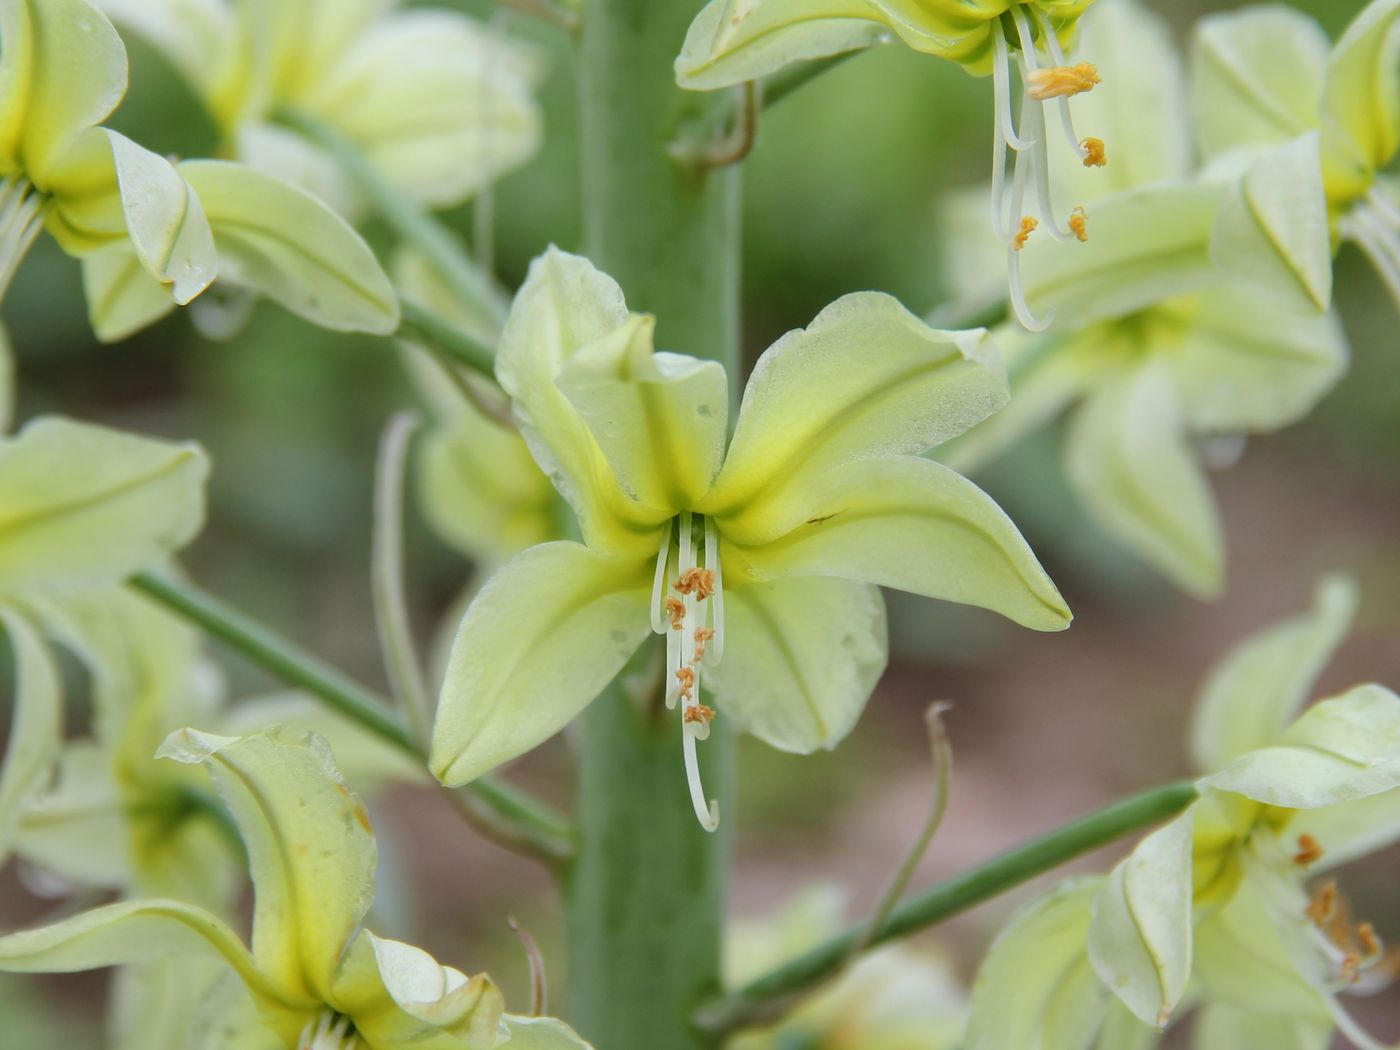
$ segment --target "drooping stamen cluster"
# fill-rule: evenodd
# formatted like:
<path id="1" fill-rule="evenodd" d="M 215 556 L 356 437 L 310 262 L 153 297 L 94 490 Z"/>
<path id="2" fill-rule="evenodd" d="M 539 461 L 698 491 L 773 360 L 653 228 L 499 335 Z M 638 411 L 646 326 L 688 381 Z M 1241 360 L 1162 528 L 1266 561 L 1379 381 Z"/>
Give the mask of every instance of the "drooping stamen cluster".
<path id="1" fill-rule="evenodd" d="M 706 517 L 699 528 L 692 512 L 682 511 L 674 528 L 667 528 L 658 556 L 652 599 L 652 630 L 666 636 L 666 706 L 673 709 L 680 703 L 685 769 L 693 805 L 699 822 L 710 832 L 718 827 L 718 803 L 706 800 L 700 778 L 695 741 L 707 739 L 716 711 L 700 702 L 701 663 L 717 664 L 722 656 L 724 640 L 723 583 L 717 534 L 713 522 Z M 672 534 L 679 532 L 673 553 Z"/>
<path id="2" fill-rule="evenodd" d="M 1018 254 L 1042 221 L 1057 240 L 1088 240 L 1084 209 L 1076 208 L 1063 228 L 1056 217 L 1050 186 L 1049 161 L 1044 103 L 1053 99 L 1057 104 L 1061 124 L 1070 147 L 1086 166 L 1103 166 L 1106 162 L 1105 144 L 1098 138 L 1079 139 L 1075 131 L 1068 98 L 1093 88 L 1101 79 L 1092 63 L 1068 64 L 1049 18 L 1037 8 L 1034 12 L 1041 38 L 1054 65 L 1040 67 L 1035 36 L 1021 5 L 1015 4 L 1009 13 L 1015 25 L 1019 46 L 1015 57 L 1024 91 L 1018 121 L 1014 121 L 1011 112 L 1010 47 L 1002 32 L 993 32 L 994 144 L 992 207 L 994 230 L 1007 246 L 1010 298 L 1017 320 L 1030 331 L 1044 331 L 1050 324 L 1054 312 L 1038 319 L 1029 310 L 1022 286 Z M 1029 182 L 1034 184 L 1039 217 L 1025 214 L 1025 197 Z M 1008 148 L 1014 152 L 1009 196 L 1007 192 Z"/>
<path id="3" fill-rule="evenodd" d="M 1321 883 L 1310 899 L 1305 914 L 1319 935 L 1317 939 L 1328 959 L 1335 965 L 1340 984 L 1346 986 L 1358 985 L 1363 974 L 1381 961 L 1385 954 L 1381 940 L 1370 922 L 1356 922 L 1348 903 L 1339 892 L 1335 879 L 1328 879 Z"/>
<path id="4" fill-rule="evenodd" d="M 319 1017 L 315 1023 L 308 1022 L 298 1039 L 298 1050 L 360 1050 L 362 1044 L 348 1017 L 327 1009 Z"/>
<path id="5" fill-rule="evenodd" d="M 1396 306 L 1400 310 L 1400 207 L 1380 185 L 1373 185 L 1364 197 L 1353 205 L 1341 219 L 1338 228 L 1342 236 L 1356 244 L 1366 255 L 1382 279 Z"/>
<path id="6" fill-rule="evenodd" d="M 42 229 L 46 210 L 46 198 L 35 190 L 28 180 L 20 176 L 10 176 L 0 179 L 0 300 L 2 300 L 20 264 Z"/>

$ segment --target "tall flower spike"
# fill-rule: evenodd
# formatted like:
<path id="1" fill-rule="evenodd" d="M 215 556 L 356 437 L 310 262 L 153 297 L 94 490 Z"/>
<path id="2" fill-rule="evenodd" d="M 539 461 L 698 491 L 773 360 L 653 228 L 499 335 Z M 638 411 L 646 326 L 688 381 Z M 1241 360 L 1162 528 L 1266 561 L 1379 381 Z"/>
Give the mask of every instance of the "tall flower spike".
<path id="1" fill-rule="evenodd" d="M 1012 122 L 1010 95 L 1010 45 L 1000 32 L 993 32 L 994 136 L 992 207 L 995 233 L 1007 244 L 1008 278 L 1011 306 L 1019 322 L 1030 331 L 1044 331 L 1053 320 L 1054 310 L 1038 317 L 1030 311 L 1024 295 L 1019 255 L 1031 235 L 1042 223 L 1057 240 L 1086 239 L 1082 210 L 1071 213 L 1063 227 L 1057 218 L 1052 194 L 1044 103 L 1055 102 L 1063 134 L 1072 152 L 1088 166 L 1101 166 L 1107 161 L 1103 141 L 1089 137 L 1081 141 L 1075 130 L 1068 98 L 1092 89 L 1101 79 L 1092 63 L 1068 64 L 1055 30 L 1045 13 L 1035 9 L 1035 30 L 1019 5 L 1010 11 L 1017 37 L 1016 62 L 1023 90 L 1018 122 Z M 1039 216 L 1025 213 L 1027 181 L 1033 181 Z M 1037 31 L 1054 66 L 1042 67 L 1037 56 Z M 1013 151 L 1010 200 L 1006 199 L 1008 148 Z"/>

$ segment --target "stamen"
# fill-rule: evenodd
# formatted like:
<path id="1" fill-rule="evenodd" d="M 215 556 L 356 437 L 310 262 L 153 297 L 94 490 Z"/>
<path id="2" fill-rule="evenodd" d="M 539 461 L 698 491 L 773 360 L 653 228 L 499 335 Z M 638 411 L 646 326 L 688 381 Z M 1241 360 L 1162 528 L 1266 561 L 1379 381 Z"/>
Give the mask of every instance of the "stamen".
<path id="1" fill-rule="evenodd" d="M 713 569 L 714 577 L 711 599 L 710 622 L 712 629 L 709 637 L 713 639 L 713 645 L 710 649 L 711 663 L 716 664 L 720 662 L 723 656 L 725 623 L 723 597 L 723 576 L 717 531 L 712 519 L 707 516 L 705 520 L 705 563 L 707 568 Z"/>
<path id="2" fill-rule="evenodd" d="M 1020 227 L 1013 240 L 1013 250 L 1018 252 L 1023 249 L 1030 236 L 1038 227 L 1038 220 L 1031 216 L 1023 216 L 1020 222 Z"/>
<path id="3" fill-rule="evenodd" d="M 1068 223 L 1071 230 L 1080 242 L 1088 241 L 1087 226 L 1087 214 L 1083 206 L 1076 206 L 1071 213 Z"/>
<path id="4" fill-rule="evenodd" d="M 1044 220 L 1057 240 L 1068 240 L 1072 234 L 1067 230 L 1061 229 L 1057 221 L 1049 179 L 1049 163 L 1043 106 L 1037 104 L 1028 88 L 1038 70 L 1034 38 L 1024 13 L 1018 7 L 1011 12 L 1022 46 L 1017 56 L 1022 79 L 1028 90 L 1022 106 L 1022 127 L 1029 125 L 1030 133 L 1035 138 L 1035 148 L 1029 152 L 1033 160 L 1032 171 L 1035 181 L 1038 204 Z"/>
<path id="5" fill-rule="evenodd" d="M 42 229 L 46 211 L 47 199 L 35 190 L 29 182 L 21 177 L 9 176 L 0 181 L 0 300 L 4 297 L 14 276 Z"/>
<path id="6" fill-rule="evenodd" d="M 651 624 L 653 632 L 657 634 L 663 634 L 667 631 L 663 610 L 663 597 L 667 564 L 669 559 L 671 537 L 673 532 L 673 523 L 669 520 L 666 525 L 658 555 L 654 577 L 651 605 Z"/>
<path id="7" fill-rule="evenodd" d="M 683 626 L 683 619 L 685 612 L 685 606 L 683 600 L 669 596 L 665 600 L 665 612 L 668 617 L 671 630 L 680 631 Z"/>
<path id="8" fill-rule="evenodd" d="M 1088 91 L 1102 81 L 1093 63 L 1082 62 L 1072 66 L 1057 66 L 1033 71 L 1027 83 L 1027 90 L 1033 98 L 1043 101 L 1053 98 L 1068 98 Z"/>
<path id="9" fill-rule="evenodd" d="M 1293 858 L 1293 863 L 1300 867 L 1306 867 L 1318 861 L 1323 855 L 1323 849 L 1314 837 L 1309 834 L 1303 834 L 1298 837 L 1298 850 Z"/>
<path id="10" fill-rule="evenodd" d="M 673 674 L 680 686 L 680 697 L 687 701 L 693 700 L 693 694 L 696 681 L 696 673 L 693 667 L 683 666 Z M 691 721 L 690 714 L 692 707 L 688 707 L 685 713 L 685 721 Z"/>
<path id="11" fill-rule="evenodd" d="M 679 575 L 675 588 L 682 594 L 688 596 L 694 595 L 695 601 L 702 601 L 708 598 L 713 592 L 715 575 L 713 569 L 693 567 L 686 570 Z"/>
<path id="12" fill-rule="evenodd" d="M 1058 35 L 1047 14 L 1037 6 L 1034 10 L 1042 36 L 1052 60 L 1057 67 L 1067 67 L 1068 63 L 1059 42 Z M 1056 99 L 1062 130 L 1072 151 L 1083 159 L 1086 147 L 1081 144 L 1075 131 L 1068 97 L 1061 96 Z M 1094 70 L 1095 83 L 1098 82 L 1097 70 Z"/>
<path id="13" fill-rule="evenodd" d="M 361 1045 L 358 1033 L 353 1030 L 348 1015 L 338 1015 L 330 1010 L 325 1010 L 320 1015 L 313 1030 L 312 1022 L 308 1021 L 298 1040 L 298 1050 L 357 1050 Z"/>
<path id="14" fill-rule="evenodd" d="M 714 630 L 704 627 L 699 627 L 694 630 L 695 652 L 695 659 L 697 663 L 703 659 L 705 651 L 705 643 L 714 637 Z"/>
<path id="15" fill-rule="evenodd" d="M 1320 929 L 1325 930 L 1335 915 L 1338 901 L 1337 885 L 1334 880 L 1329 879 L 1322 883 L 1314 893 L 1305 911 L 1305 915 Z"/>
<path id="16" fill-rule="evenodd" d="M 1094 137 L 1085 137 L 1079 145 L 1084 167 L 1103 167 L 1107 164 L 1105 144 L 1102 140 Z"/>
<path id="17" fill-rule="evenodd" d="M 714 800 L 707 801 L 700 778 L 696 748 L 697 731 L 695 727 L 698 723 L 687 722 L 683 720 L 682 725 L 685 768 L 694 812 L 702 827 L 707 831 L 713 832 L 717 829 L 719 821 L 719 809 L 718 802 Z"/>

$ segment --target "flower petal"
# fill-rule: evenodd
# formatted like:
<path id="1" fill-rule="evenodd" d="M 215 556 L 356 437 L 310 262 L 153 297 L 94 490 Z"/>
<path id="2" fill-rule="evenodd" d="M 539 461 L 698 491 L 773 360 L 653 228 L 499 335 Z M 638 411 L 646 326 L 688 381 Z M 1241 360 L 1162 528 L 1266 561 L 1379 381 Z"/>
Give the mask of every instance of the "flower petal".
<path id="1" fill-rule="evenodd" d="M 774 747 L 799 754 L 832 748 L 849 734 L 885 668 L 888 654 L 885 608 L 877 587 L 839 579 L 803 578 L 731 587 L 725 591 L 725 629 L 729 642 L 712 678 L 719 717 L 734 718 L 740 727 Z"/>
<path id="2" fill-rule="evenodd" d="M 694 504 L 712 487 L 725 452 L 729 393 L 723 365 L 675 353 L 653 352 L 654 317 L 633 314 L 621 327 L 578 351 L 564 366 L 557 383 L 588 424 L 595 439 L 631 499 L 668 517 Z"/>
<path id="3" fill-rule="evenodd" d="M 81 887 L 126 888 L 131 879 L 127 820 L 104 753 L 93 743 L 81 741 L 67 745 L 58 757 L 58 767 L 52 788 L 35 794 L 23 811 L 13 840 L 15 853 L 29 863 Z M 3 770 L 0 770 L 0 797 L 5 793 Z M 55 719 L 53 727 L 55 738 L 61 730 Z"/>
<path id="4" fill-rule="evenodd" d="M 984 329 L 950 333 L 931 329 L 890 296 L 867 292 L 847 295 L 825 308 L 807 328 L 788 332 L 761 356 L 746 386 L 734 436 L 715 488 L 696 509 L 728 519 L 729 529 L 751 544 L 773 536 L 775 523 L 788 518 L 795 494 L 831 469 L 854 459 L 924 451 L 968 430 L 1007 403 L 1008 393 L 1002 360 Z"/>
<path id="5" fill-rule="evenodd" d="M 1091 904 L 1105 881 L 1099 877 L 1068 879 L 1017 913 L 997 937 L 981 967 L 972 990 L 966 1050 L 1051 1047 L 1077 1050 L 1090 1045 L 1102 1022 L 1108 1003 L 1107 993 L 1093 971 L 1084 949 L 1091 918 Z"/>
<path id="6" fill-rule="evenodd" d="M 1128 858 L 1116 865 L 1095 902 L 1087 940 L 1088 954 L 1099 977 L 1138 1018 L 1147 1024 L 1163 1027 L 1183 998 L 1191 971 L 1192 935 L 1192 859 L 1194 806 L 1167 825 L 1143 839 Z"/>
<path id="7" fill-rule="evenodd" d="M 176 306 L 166 289 L 145 268 L 133 247 L 127 242 L 119 241 L 82 258 L 82 276 L 90 323 L 98 339 L 108 343 L 120 341 L 149 326 L 172 311 Z"/>
<path id="8" fill-rule="evenodd" d="M 303 318 L 331 330 L 389 334 L 399 326 L 398 298 L 372 251 L 354 229 L 311 194 L 283 180 L 237 164 L 219 161 L 188 161 L 178 169 L 198 194 L 213 227 L 222 278 L 266 295 Z"/>
<path id="9" fill-rule="evenodd" d="M 1298 812 L 1288 824 L 1289 835 L 1310 835 L 1322 849 L 1322 856 L 1307 869 L 1312 874 L 1338 867 L 1384 848 L 1400 839 L 1400 787 L 1333 806 L 1327 806 Z"/>
<path id="10" fill-rule="evenodd" d="M 19 613 L 0 605 L 0 625 L 4 626 L 15 667 L 12 722 L 0 770 L 0 864 L 6 859 L 13 848 L 23 808 L 49 773 L 59 752 L 62 739 L 63 694 L 57 668 L 49 651 L 33 626 Z"/>
<path id="11" fill-rule="evenodd" d="M 1310 1018 L 1292 1015 L 1260 1014 L 1243 1011 L 1219 1004 L 1208 1004 L 1195 1019 L 1193 1033 L 1193 1044 L 1197 1050 L 1327 1050 L 1331 1046 L 1334 1027 L 1330 1017 Z"/>
<path id="12" fill-rule="evenodd" d="M 1122 317 L 1169 298 L 1202 288 L 1220 277 L 1210 252 L 1210 242 L 1224 190 L 1218 186 L 1199 184 L 1172 184 L 1128 191 L 1094 202 L 1089 214 L 1091 224 L 1088 242 L 1062 243 L 1047 237 L 1031 238 L 1021 255 L 1022 275 L 1027 301 L 1037 314 L 1053 309 L 1060 323 L 1077 329 L 1101 320 Z"/>
<path id="13" fill-rule="evenodd" d="M 592 1050 L 592 1046 L 561 1021 L 546 1017 L 524 1017 L 505 1015 L 503 1020 L 509 1036 L 506 1044 L 513 1050 Z"/>
<path id="14" fill-rule="evenodd" d="M 102 121 L 118 104 L 127 87 L 126 50 L 111 23 L 86 0 L 5 0 L 0 10 L 0 168 L 21 170 L 43 190 L 51 167 L 83 132 Z"/>
<path id="15" fill-rule="evenodd" d="M 1374 0 L 1354 19 L 1332 53 L 1322 105 L 1325 144 L 1324 156 L 1329 192 L 1346 194 L 1363 192 L 1375 172 L 1386 166 L 1400 148 L 1400 35 L 1394 30 L 1400 13 L 1400 0 Z"/>
<path id="16" fill-rule="evenodd" d="M 1200 295 L 1192 306 L 1190 322 L 1181 333 L 1181 344 L 1170 358 L 1188 427 L 1200 433 L 1268 432 L 1301 419 L 1344 374 L 1349 355 L 1345 334 L 1335 313 L 1319 313 L 1309 305 L 1296 309 L 1240 282 L 1230 282 Z"/>
<path id="17" fill-rule="evenodd" d="M 535 56 L 501 32 L 453 11 L 407 11 L 392 14 L 361 35 L 300 101 L 304 107 L 330 121 L 357 143 L 377 169 L 407 194 L 432 208 L 457 205 L 528 159 L 540 148 L 543 118 L 532 93 L 539 66 Z"/>
<path id="18" fill-rule="evenodd" d="M 604 689 L 650 631 L 651 563 L 610 560 L 574 542 L 557 542 L 529 548 L 496 572 L 471 604 L 454 640 L 434 727 L 430 769 L 444 784 L 462 784 L 538 745 L 564 726 Z"/>
<path id="19" fill-rule="evenodd" d="M 503 996 L 497 986 L 483 973 L 470 978 L 456 969 L 439 964 L 429 953 L 409 944 L 380 938 L 365 930 L 356 940 L 341 965 L 332 1002 L 338 1010 L 352 1018 L 357 1030 L 370 1046 L 390 1048 L 425 1047 L 487 1047 L 496 1045 L 504 1008 Z"/>
<path id="20" fill-rule="evenodd" d="M 11 594 L 35 587 L 73 589 L 113 582 L 154 564 L 189 541 L 202 526 L 208 459 L 199 446 L 154 440 L 48 416 L 30 423 L 15 437 L 0 441 L 0 593 Z"/>
<path id="21" fill-rule="evenodd" d="M 1348 579 L 1332 576 L 1319 583 L 1312 609 L 1303 615 L 1261 631 L 1234 648 L 1208 675 L 1195 705 L 1191 730 L 1191 754 L 1197 769 L 1204 771 L 1218 770 L 1247 752 L 1273 743 L 1295 717 L 1310 694 L 1316 680 L 1349 629 L 1357 602 L 1355 585 Z"/>
<path id="22" fill-rule="evenodd" d="M 1286 142 L 1318 126 L 1318 104 L 1323 94 L 1330 42 L 1315 20 L 1298 11 L 1281 6 L 1264 6 L 1210 15 L 1196 23 L 1191 50 L 1194 125 L 1199 143 L 1208 160 L 1242 146 L 1270 146 Z"/>
<path id="23" fill-rule="evenodd" d="M 1108 380 L 1077 413 L 1068 440 L 1066 454 L 1069 479 L 1093 515 L 1105 529 L 1187 591 L 1206 598 L 1219 592 L 1223 576 L 1224 542 L 1211 491 L 1182 429 L 1181 410 L 1166 367 L 1157 361 Z"/>
<path id="24" fill-rule="evenodd" d="M 115 132 L 105 131 L 110 142 L 128 235 L 144 266 L 160 283 L 171 285 L 170 293 L 176 304 L 186 305 L 212 282 L 220 269 L 212 234 L 198 195 L 170 162 Z"/>
<path id="25" fill-rule="evenodd" d="M 84 971 L 175 956 L 196 955 L 212 951 L 232 968 L 254 992 L 267 995 L 269 990 L 237 935 L 219 918 L 202 909 L 171 900 L 125 901 L 95 908 L 45 927 L 0 936 L 0 971 L 65 973 Z"/>
<path id="26" fill-rule="evenodd" d="M 1211 255 L 1229 273 L 1253 282 L 1286 301 L 1310 304 L 1320 311 L 1329 307 L 1332 291 L 1332 248 L 1327 199 L 1324 192 L 1318 135 L 1311 132 L 1261 153 L 1240 178 L 1231 182 L 1212 232 Z"/>
<path id="27" fill-rule="evenodd" d="M 313 734 L 295 734 L 275 728 L 240 738 L 212 736 L 188 728 L 171 734 L 156 756 L 206 766 L 221 797 L 231 811 L 247 847 L 255 895 L 252 945 L 258 971 L 289 1001 L 326 1001 L 337 965 L 373 898 L 376 850 L 366 811 L 341 778 L 326 743 Z"/>
<path id="28" fill-rule="evenodd" d="M 1355 687 L 1339 697 L 1315 704 L 1270 746 L 1245 753 L 1220 772 L 1202 779 L 1201 785 L 1235 793 L 1263 803 L 1291 809 L 1308 809 L 1335 805 L 1379 794 L 1400 786 L 1400 696 L 1374 684 Z"/>
<path id="29" fill-rule="evenodd" d="M 628 499 L 581 414 L 556 383 L 566 362 L 583 348 L 624 325 L 629 317 L 620 287 L 583 258 L 551 248 L 532 262 L 527 279 L 515 297 L 500 344 L 495 371 L 503 387 L 512 398 L 514 411 L 534 457 L 577 514 L 584 541 L 592 548 L 627 557 L 654 555 L 660 543 L 660 519 L 646 519 Z M 636 440 L 646 443 L 649 435 L 639 434 Z"/>
<path id="30" fill-rule="evenodd" d="M 863 48 L 879 42 L 888 29 L 876 20 L 877 5 L 851 0 L 749 0 L 712 0 L 692 22 L 675 65 L 677 83 L 691 90 L 712 90 L 759 78 L 794 63 Z"/>
<path id="31" fill-rule="evenodd" d="M 222 76 L 226 75 L 235 49 L 229 45 L 235 33 L 231 8 L 224 0 L 94 0 L 97 6 L 125 31 L 137 34 L 158 51 L 204 99 L 211 99 Z"/>
<path id="32" fill-rule="evenodd" d="M 1062 630 L 1072 618 L 1060 595 L 1015 526 L 995 502 L 972 483 L 938 463 L 908 456 L 851 462 L 821 478 L 819 484 L 803 490 L 791 530 L 766 544 L 724 551 L 726 575 L 732 565 L 761 580 L 797 576 L 836 576 L 887 586 L 935 598 L 988 608 L 1035 630 Z"/>

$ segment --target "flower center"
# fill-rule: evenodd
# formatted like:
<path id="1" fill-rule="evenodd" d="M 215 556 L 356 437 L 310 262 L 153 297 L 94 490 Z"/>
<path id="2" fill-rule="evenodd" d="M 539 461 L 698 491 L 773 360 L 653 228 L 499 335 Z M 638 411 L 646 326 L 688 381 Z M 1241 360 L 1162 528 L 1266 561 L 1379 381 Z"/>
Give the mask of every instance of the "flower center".
<path id="1" fill-rule="evenodd" d="M 1063 227 L 1057 218 L 1050 185 L 1045 103 L 1054 100 L 1069 147 L 1087 168 L 1106 165 L 1106 150 L 1102 140 L 1091 137 L 1080 140 L 1074 129 L 1068 98 L 1092 89 L 1101 79 L 1092 63 L 1067 64 L 1054 27 L 1038 7 L 1032 13 L 1053 65 L 1040 67 L 1035 34 L 1023 8 L 1017 4 L 1009 13 L 1019 47 L 1015 58 L 1024 89 L 1018 122 L 1011 113 L 1010 46 L 1003 32 L 993 32 L 994 142 L 992 205 L 994 230 L 1007 246 L 1010 299 L 1015 316 L 1028 331 L 1044 331 L 1054 316 L 1035 317 L 1026 303 L 1020 272 L 1019 253 L 1035 230 L 1043 223 L 1057 240 L 1087 240 L 1087 217 L 1082 207 L 1071 211 Z M 1026 191 L 1033 184 L 1039 216 L 1025 214 Z M 1009 163 L 1008 148 L 1016 155 Z"/>
<path id="2" fill-rule="evenodd" d="M 716 711 L 700 702 L 702 661 L 717 665 L 722 655 L 724 643 L 723 584 L 717 531 L 712 520 L 684 510 L 665 533 L 658 555 L 652 598 L 652 630 L 666 637 L 666 706 L 673 709 L 680 703 L 684 761 L 689 790 L 696 815 L 705 830 L 714 831 L 718 825 L 718 803 L 707 801 L 700 778 L 696 742 L 707 738 Z M 673 547 L 673 533 L 678 533 Z"/>
<path id="3" fill-rule="evenodd" d="M 308 1022 L 298 1039 L 297 1050 L 361 1050 L 362 1044 L 348 1017 L 328 1009 L 323 1011 L 315 1022 Z"/>
<path id="4" fill-rule="evenodd" d="M 2 300 L 17 270 L 42 228 L 46 210 L 46 197 L 35 190 L 30 182 L 22 176 L 12 175 L 0 180 L 0 300 Z"/>

